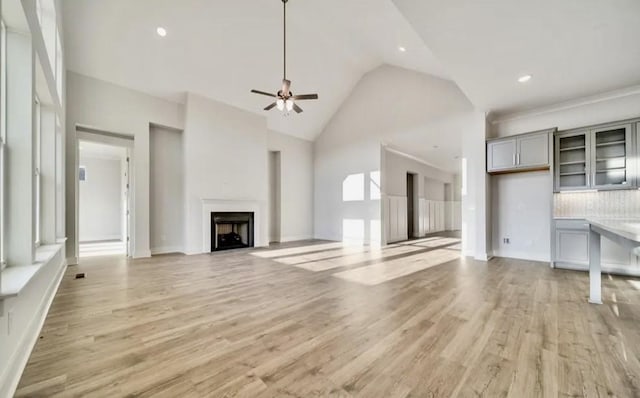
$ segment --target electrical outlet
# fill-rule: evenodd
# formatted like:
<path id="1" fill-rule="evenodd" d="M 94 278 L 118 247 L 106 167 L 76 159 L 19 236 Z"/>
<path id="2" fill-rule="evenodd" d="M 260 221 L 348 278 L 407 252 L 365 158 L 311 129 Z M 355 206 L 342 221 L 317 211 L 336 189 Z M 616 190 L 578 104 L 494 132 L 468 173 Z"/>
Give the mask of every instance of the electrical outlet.
<path id="1" fill-rule="evenodd" d="M 503 243 L 506 244 L 510 244 L 510 238 L 503 238 Z"/>

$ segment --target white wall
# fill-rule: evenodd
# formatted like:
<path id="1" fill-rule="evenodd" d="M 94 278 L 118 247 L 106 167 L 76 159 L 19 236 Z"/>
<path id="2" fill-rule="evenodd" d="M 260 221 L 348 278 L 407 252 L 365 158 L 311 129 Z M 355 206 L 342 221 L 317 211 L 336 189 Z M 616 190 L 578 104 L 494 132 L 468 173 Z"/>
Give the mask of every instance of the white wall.
<path id="1" fill-rule="evenodd" d="M 430 200 L 435 200 L 442 201 L 446 200 L 445 187 L 445 183 L 453 183 L 449 181 L 445 182 L 429 178 L 424 178 L 424 198 Z"/>
<path id="2" fill-rule="evenodd" d="M 492 240 L 493 256 L 508 257 L 542 261 L 550 261 L 550 223 L 552 211 L 551 206 L 551 174 L 547 171 L 533 172 L 492 176 Z M 503 238 L 509 238 L 510 243 L 504 243 Z"/>
<path id="3" fill-rule="evenodd" d="M 370 72 L 362 78 L 317 139 L 314 146 L 315 156 L 315 217 L 314 221 L 315 237 L 340 241 L 345 236 L 344 225 L 357 235 L 360 231 L 365 242 L 380 242 L 381 209 L 380 200 L 371 195 L 372 178 L 384 185 L 384 176 L 379 175 L 381 168 L 381 145 L 388 141 L 409 142 L 450 133 L 462 127 L 456 119 L 471 112 L 473 107 L 454 83 L 416 72 L 385 65 Z M 360 177 L 365 182 L 360 186 L 363 200 L 343 201 L 343 182 L 348 178 L 360 184 Z M 402 192 L 401 187 L 392 182 L 394 193 L 397 187 L 399 193 L 406 196 L 406 190 Z"/>
<path id="4" fill-rule="evenodd" d="M 179 252 L 184 252 L 184 171 L 183 133 L 179 131 L 156 126 L 152 126 L 150 130 L 150 242 L 152 254 Z"/>
<path id="5" fill-rule="evenodd" d="M 313 208 L 314 204 L 313 191 L 313 142 L 269 130 L 267 137 L 268 150 L 280 152 L 280 238 L 281 242 L 309 239 L 313 237 Z"/>
<path id="6" fill-rule="evenodd" d="M 203 248 L 202 199 L 237 200 L 260 201 L 263 210 L 262 218 L 259 222 L 261 231 L 256 230 L 256 245 L 259 241 L 257 234 L 264 240 L 268 240 L 267 196 L 268 192 L 267 131 L 265 118 L 194 94 L 188 94 L 187 98 L 184 137 L 185 181 L 185 203 L 186 207 L 185 228 L 185 249 L 188 254 L 201 253 Z"/>
<path id="7" fill-rule="evenodd" d="M 75 205 L 72 199 L 77 197 L 77 177 L 76 160 L 77 148 L 76 125 L 88 126 L 104 131 L 123 134 L 134 137 L 132 176 L 134 183 L 133 199 L 135 212 L 132 225 L 133 257 L 150 257 L 150 247 L 149 218 L 150 214 L 149 197 L 150 174 L 149 165 L 149 130 L 152 123 L 182 130 L 184 113 L 182 105 L 147 95 L 143 93 L 68 71 L 67 76 L 67 99 L 66 182 L 67 207 L 66 211 L 68 244 L 67 249 L 67 257 L 70 264 L 77 263 L 78 247 L 72 243 L 77 239 L 77 222 Z"/>
<path id="8" fill-rule="evenodd" d="M 79 181 L 79 236 L 80 242 L 122 239 L 122 219 L 123 207 L 121 187 L 121 167 L 122 159 L 115 159 L 101 158 L 89 155 L 84 155 L 81 150 L 80 157 L 80 165 L 86 168 L 87 181 Z"/>

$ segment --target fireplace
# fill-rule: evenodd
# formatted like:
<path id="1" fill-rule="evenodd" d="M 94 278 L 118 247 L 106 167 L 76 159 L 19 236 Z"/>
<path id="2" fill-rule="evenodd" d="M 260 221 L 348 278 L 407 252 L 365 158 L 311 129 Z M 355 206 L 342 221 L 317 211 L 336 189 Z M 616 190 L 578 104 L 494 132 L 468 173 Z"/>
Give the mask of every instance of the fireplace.
<path id="1" fill-rule="evenodd" d="M 254 247 L 254 212 L 211 212 L 211 251 L 217 251 L 241 248 Z"/>

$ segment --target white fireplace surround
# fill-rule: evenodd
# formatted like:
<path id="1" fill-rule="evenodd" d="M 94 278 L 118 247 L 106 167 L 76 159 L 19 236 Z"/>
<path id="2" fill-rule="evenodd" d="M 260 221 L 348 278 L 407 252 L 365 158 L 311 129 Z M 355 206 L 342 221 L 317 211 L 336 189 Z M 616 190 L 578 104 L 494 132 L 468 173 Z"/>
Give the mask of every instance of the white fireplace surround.
<path id="1" fill-rule="evenodd" d="M 207 253 L 211 252 L 211 213 L 216 212 L 254 212 L 254 247 L 261 247 L 268 246 L 266 212 L 266 204 L 260 201 L 242 200 L 203 199 L 202 200 L 203 241 L 202 253 Z"/>

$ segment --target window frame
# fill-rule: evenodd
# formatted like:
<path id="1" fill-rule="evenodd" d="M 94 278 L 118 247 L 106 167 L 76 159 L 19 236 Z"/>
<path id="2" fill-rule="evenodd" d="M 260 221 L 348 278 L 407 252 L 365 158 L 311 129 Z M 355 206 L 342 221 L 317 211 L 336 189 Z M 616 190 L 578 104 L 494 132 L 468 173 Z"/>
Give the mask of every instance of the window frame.
<path id="1" fill-rule="evenodd" d="M 41 145 L 42 141 L 41 114 L 41 104 L 39 99 L 36 95 L 34 98 L 35 106 L 35 112 L 34 117 L 35 121 L 34 142 L 34 185 L 34 234 L 35 236 L 34 243 L 37 249 L 41 244 L 41 230 L 42 224 L 41 220 L 42 212 L 42 196 L 41 159 Z"/>
<path id="2" fill-rule="evenodd" d="M 6 27 L 4 20 L 0 18 L 0 271 L 6 268 L 7 265 L 5 239 L 6 241 L 6 216 L 5 212 L 6 204 L 5 196 L 6 184 L 6 128 L 7 118 L 6 103 L 7 105 L 6 96 L 7 77 Z"/>

